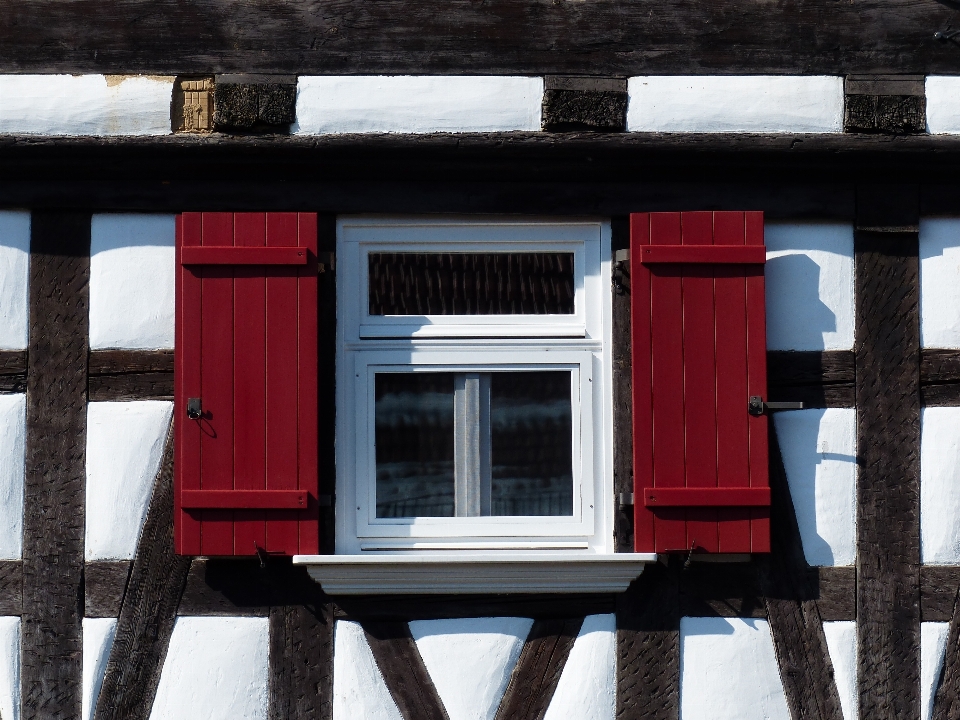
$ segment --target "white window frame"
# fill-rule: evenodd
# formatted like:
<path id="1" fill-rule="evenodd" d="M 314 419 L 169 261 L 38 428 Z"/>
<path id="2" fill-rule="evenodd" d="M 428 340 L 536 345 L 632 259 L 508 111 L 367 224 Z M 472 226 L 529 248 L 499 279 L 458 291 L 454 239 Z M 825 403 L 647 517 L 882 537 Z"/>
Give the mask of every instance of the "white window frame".
<path id="1" fill-rule="evenodd" d="M 340 217 L 337 226 L 338 285 L 336 554 L 416 553 L 431 550 L 474 552 L 505 551 L 563 551 L 587 554 L 613 553 L 611 308 L 609 223 L 601 220 Z M 482 372 L 563 369 L 572 372 L 573 428 L 574 511 L 572 516 L 375 518 L 373 383 L 375 372 Z M 368 316 L 368 252 L 432 252 L 573 252 L 575 267 L 575 311 L 574 315 L 450 316 Z"/>

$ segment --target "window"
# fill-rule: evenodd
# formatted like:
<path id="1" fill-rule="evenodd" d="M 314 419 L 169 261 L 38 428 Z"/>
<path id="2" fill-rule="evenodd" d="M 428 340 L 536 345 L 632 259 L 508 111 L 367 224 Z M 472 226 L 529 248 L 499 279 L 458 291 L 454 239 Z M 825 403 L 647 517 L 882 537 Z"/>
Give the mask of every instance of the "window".
<path id="1" fill-rule="evenodd" d="M 338 223 L 337 552 L 447 550 L 552 550 L 612 553 L 610 335 L 609 224 L 598 221 L 467 220 L 341 218 Z"/>

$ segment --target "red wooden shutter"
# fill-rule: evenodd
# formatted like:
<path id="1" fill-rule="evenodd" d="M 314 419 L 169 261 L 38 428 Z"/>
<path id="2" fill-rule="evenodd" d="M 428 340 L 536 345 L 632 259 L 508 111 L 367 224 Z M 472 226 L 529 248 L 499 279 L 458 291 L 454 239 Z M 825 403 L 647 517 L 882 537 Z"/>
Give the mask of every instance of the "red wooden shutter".
<path id="1" fill-rule="evenodd" d="M 700 551 L 726 553 L 770 552 L 767 418 L 748 412 L 750 396 L 766 397 L 766 366 L 763 216 L 760 212 L 686 212 L 682 213 L 639 213 L 631 216 L 631 266 L 635 503 L 635 547 L 641 552 Z"/>
<path id="2" fill-rule="evenodd" d="M 317 217 L 310 213 L 185 213 L 177 218 L 177 306 L 175 428 L 176 435 L 175 544 L 178 554 L 253 555 L 260 551 L 285 555 L 318 553 L 317 436 Z M 188 405 L 199 400 L 201 415 L 196 419 L 188 418 Z"/>

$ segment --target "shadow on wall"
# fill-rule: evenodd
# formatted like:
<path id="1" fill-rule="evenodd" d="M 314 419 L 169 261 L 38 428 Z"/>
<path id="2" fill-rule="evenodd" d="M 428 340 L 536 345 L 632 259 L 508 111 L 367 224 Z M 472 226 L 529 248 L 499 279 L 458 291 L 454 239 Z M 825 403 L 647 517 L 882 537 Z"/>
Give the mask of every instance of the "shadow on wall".
<path id="1" fill-rule="evenodd" d="M 782 350 L 825 350 L 824 334 L 837 332 L 837 315 L 820 299 L 820 266 L 807 255 L 797 253 L 772 257 L 767 260 L 765 271 L 767 290 L 767 349 Z"/>

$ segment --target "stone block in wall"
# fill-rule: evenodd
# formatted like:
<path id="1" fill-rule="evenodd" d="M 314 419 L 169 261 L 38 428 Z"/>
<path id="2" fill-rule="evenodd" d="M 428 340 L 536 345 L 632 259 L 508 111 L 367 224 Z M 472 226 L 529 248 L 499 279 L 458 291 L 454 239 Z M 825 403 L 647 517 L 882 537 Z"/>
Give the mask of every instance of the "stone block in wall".
<path id="1" fill-rule="evenodd" d="M 547 76 L 544 80 L 544 91 L 542 105 L 542 129 L 548 131 L 561 131 L 578 130 L 620 132 L 625 131 L 628 96 L 626 78 L 599 78 L 556 76 Z"/>
<path id="2" fill-rule="evenodd" d="M 926 99 L 924 93 L 924 77 L 886 75 L 882 76 L 847 76 L 844 85 L 845 100 L 844 131 L 852 133 L 875 133 L 898 134 L 923 133 L 926 127 Z"/>
<path id="3" fill-rule="evenodd" d="M 296 76 L 254 75 L 218 75 L 215 80 L 213 126 L 216 131 L 279 131 L 286 132 L 295 120 L 297 81 Z"/>
<path id="4" fill-rule="evenodd" d="M 213 77 L 178 77 L 175 82 L 173 96 L 173 105 L 171 113 L 172 129 L 176 132 L 201 133 L 212 131 L 213 101 Z"/>

